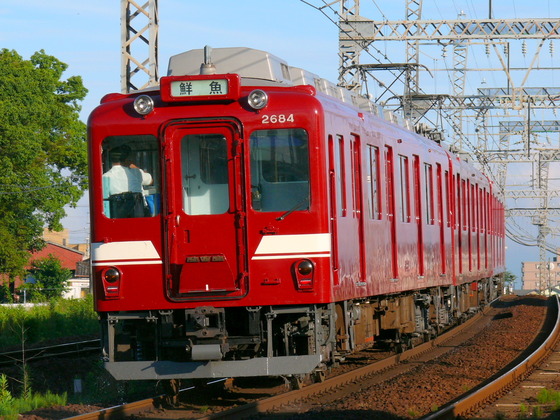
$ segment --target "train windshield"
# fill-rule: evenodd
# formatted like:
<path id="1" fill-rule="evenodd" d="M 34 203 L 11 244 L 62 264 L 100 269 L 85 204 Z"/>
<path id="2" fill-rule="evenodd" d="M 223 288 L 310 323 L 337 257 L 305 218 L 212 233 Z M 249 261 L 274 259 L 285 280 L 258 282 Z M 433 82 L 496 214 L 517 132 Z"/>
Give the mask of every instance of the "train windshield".
<path id="1" fill-rule="evenodd" d="M 102 145 L 102 156 L 103 174 L 102 178 L 103 192 L 103 211 L 106 216 L 113 219 L 148 217 L 156 216 L 160 212 L 159 163 L 159 148 L 157 139 L 153 136 L 145 135 L 135 136 L 112 136 L 105 139 Z"/>
<path id="2" fill-rule="evenodd" d="M 307 210 L 310 204 L 308 135 L 304 129 L 277 129 L 275 130 L 259 130 L 252 133 L 250 139 L 251 171 L 251 186 L 252 206 L 254 210 L 265 212 Z"/>

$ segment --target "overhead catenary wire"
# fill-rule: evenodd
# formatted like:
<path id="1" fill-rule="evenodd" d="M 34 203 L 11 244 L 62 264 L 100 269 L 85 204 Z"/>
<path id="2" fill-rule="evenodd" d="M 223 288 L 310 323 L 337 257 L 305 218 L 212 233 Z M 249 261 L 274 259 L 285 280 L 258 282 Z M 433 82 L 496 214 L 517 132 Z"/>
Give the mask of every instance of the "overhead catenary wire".
<path id="1" fill-rule="evenodd" d="M 67 188 L 75 184 L 64 183 L 64 184 L 54 184 L 43 186 L 31 186 L 12 184 L 0 184 L 0 195 L 10 195 L 26 193 L 39 191 L 48 189 Z M 18 189 L 13 191 L 8 191 L 4 189 Z"/>

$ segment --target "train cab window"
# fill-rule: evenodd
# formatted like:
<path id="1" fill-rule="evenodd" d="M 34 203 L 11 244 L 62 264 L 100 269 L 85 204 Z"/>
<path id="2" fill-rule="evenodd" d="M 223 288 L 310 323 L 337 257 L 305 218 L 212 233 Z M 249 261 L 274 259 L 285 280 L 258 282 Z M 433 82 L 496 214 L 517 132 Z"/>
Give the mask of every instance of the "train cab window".
<path id="1" fill-rule="evenodd" d="M 194 134 L 185 136 L 181 143 L 181 150 L 183 193 L 183 205 L 185 212 L 190 215 L 201 215 L 224 214 L 229 210 L 229 193 L 227 147 L 226 138 L 221 134 Z"/>
<path id="2" fill-rule="evenodd" d="M 309 166 L 308 135 L 304 129 L 277 129 L 275 130 L 259 130 L 252 133 L 250 139 L 251 183 L 252 208 L 257 211 L 267 212 L 297 210 L 308 210 L 310 205 Z"/>
<path id="3" fill-rule="evenodd" d="M 102 165 L 103 213 L 108 217 L 113 219 L 147 217 L 153 217 L 160 213 L 161 204 L 159 174 L 159 146 L 156 137 L 148 135 L 138 135 L 134 136 L 112 136 L 105 139 L 102 144 Z"/>

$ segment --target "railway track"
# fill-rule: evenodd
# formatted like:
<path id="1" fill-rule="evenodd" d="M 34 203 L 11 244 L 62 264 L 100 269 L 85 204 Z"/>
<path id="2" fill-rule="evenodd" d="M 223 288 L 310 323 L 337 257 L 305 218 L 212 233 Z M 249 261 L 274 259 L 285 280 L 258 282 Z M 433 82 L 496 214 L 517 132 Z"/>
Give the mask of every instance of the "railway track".
<path id="1" fill-rule="evenodd" d="M 493 320 L 505 317 L 504 313 L 491 309 L 477 315 L 470 320 L 434 340 L 402 353 L 364 367 L 329 379 L 324 382 L 311 385 L 299 390 L 282 393 L 274 396 L 238 406 L 232 409 L 206 415 L 199 414 L 187 417 L 183 411 L 182 418 L 196 418 L 205 420 L 226 418 L 231 419 L 273 414 L 279 417 L 295 412 L 299 413 L 336 399 L 352 399 L 352 393 L 358 393 L 367 387 L 369 383 L 397 376 L 420 365 L 430 365 L 431 361 L 458 345 L 455 341 L 464 341 L 478 334 Z M 545 355 L 558 335 L 557 328 L 549 337 L 548 333 L 558 318 L 558 302 L 555 301 L 554 317 L 548 317 L 547 323 L 542 325 L 542 331 L 534 342 L 538 342 L 538 349 L 531 351 L 531 355 L 523 358 L 518 367 L 511 369 L 500 377 L 517 380 L 525 374 L 522 370 L 532 369 Z M 491 398 L 490 394 L 485 396 L 480 395 L 492 389 L 491 395 L 499 394 L 498 385 L 492 384 L 475 388 L 477 392 L 463 396 L 454 402 L 429 415 L 426 419 L 444 419 L 471 413 Z M 167 410 L 154 414 L 152 408 L 162 406 L 163 396 L 155 398 L 71 418 L 74 419 L 120 418 L 151 409 L 149 418 L 174 418 L 180 410 L 166 412 Z M 332 411 L 327 414 L 315 412 L 316 417 L 310 416 L 305 418 L 327 418 Z M 500 379 L 500 388 L 512 386 Z M 387 418 L 387 411 L 378 418 Z M 353 413 L 357 416 L 344 418 L 359 418 L 360 414 Z M 548 337 L 543 345 L 545 333 Z M 539 331 L 538 325 L 533 331 Z"/>
<path id="2" fill-rule="evenodd" d="M 436 352 L 444 343 L 453 338 L 464 333 L 467 329 L 481 321 L 488 309 L 476 315 L 461 325 L 429 342 L 400 354 L 394 355 L 369 365 L 334 377 L 323 382 L 304 387 L 303 389 L 286 392 L 275 396 L 239 406 L 232 409 L 202 417 L 203 419 L 226 418 L 241 418 L 273 410 L 278 407 L 285 406 L 298 401 L 302 401 L 314 396 L 319 395 L 354 384 L 388 369 L 393 366 L 404 365 L 408 362 L 429 351 Z M 160 406 L 163 402 L 163 396 L 152 399 L 148 399 L 129 405 L 114 407 L 94 413 L 72 417 L 72 419 L 89 419 L 108 418 L 105 416 L 124 416 L 134 414 L 151 408 Z"/>
<path id="3" fill-rule="evenodd" d="M 546 388 L 543 376 L 552 375 L 560 375 L 560 305 L 558 296 L 554 296 L 556 316 L 547 317 L 549 334 L 540 345 L 535 347 L 529 356 L 494 380 L 443 408 L 437 412 L 423 418 L 423 420 L 432 420 L 453 419 L 459 416 L 474 418 L 493 418 L 498 415 L 504 418 L 506 410 L 513 416 L 508 418 L 522 418 L 526 415 L 534 415 L 538 413 L 523 413 L 521 407 L 528 396 L 536 397 L 538 391 Z M 503 398 L 514 389 L 519 391 L 512 395 L 507 398 Z M 498 399 L 505 400 L 500 403 Z"/>
<path id="4" fill-rule="evenodd" d="M 92 339 L 74 342 L 33 348 L 29 348 L 24 350 L 17 350 L 0 353 L 0 366 L 8 366 L 18 362 L 44 359 L 49 358 L 56 357 L 73 356 L 83 354 L 89 354 L 95 352 L 100 352 L 100 339 Z"/>

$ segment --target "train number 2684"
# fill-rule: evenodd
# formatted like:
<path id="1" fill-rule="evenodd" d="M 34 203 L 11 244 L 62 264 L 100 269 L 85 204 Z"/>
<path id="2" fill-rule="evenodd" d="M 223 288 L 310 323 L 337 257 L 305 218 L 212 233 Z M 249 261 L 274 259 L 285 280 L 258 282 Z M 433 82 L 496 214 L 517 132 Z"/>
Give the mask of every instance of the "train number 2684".
<path id="1" fill-rule="evenodd" d="M 274 124 L 279 123 L 281 124 L 289 122 L 294 122 L 294 115 L 292 114 L 281 114 L 277 115 L 262 115 L 262 118 L 261 123 L 264 124 Z"/>

